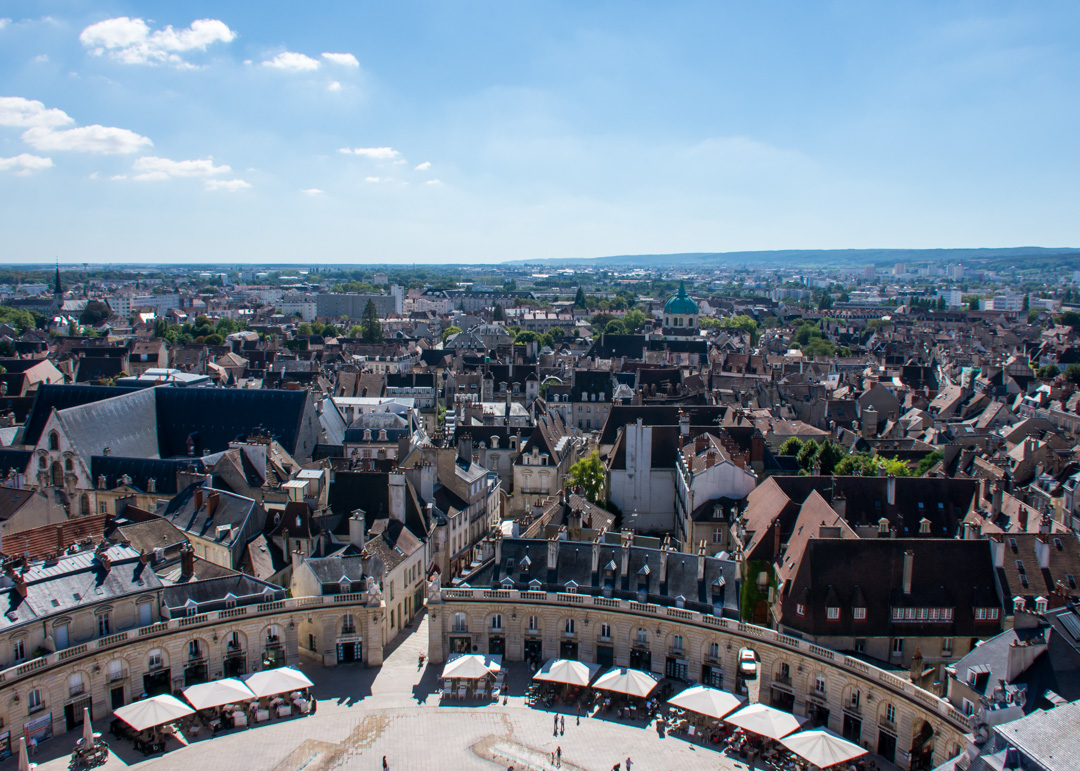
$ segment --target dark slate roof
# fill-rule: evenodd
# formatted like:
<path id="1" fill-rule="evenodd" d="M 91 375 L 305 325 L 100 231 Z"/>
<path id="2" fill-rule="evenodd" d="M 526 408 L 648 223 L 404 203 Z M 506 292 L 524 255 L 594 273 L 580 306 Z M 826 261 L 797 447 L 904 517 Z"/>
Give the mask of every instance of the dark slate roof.
<path id="1" fill-rule="evenodd" d="M 131 480 L 131 486 L 144 492 L 148 491 L 148 480 L 154 478 L 156 483 L 156 492 L 165 495 L 174 495 L 177 491 L 177 473 L 181 471 L 192 471 L 203 474 L 205 468 L 201 458 L 157 459 L 110 456 L 92 456 L 91 461 L 91 475 L 95 484 L 100 476 L 106 476 L 106 490 L 121 485 L 121 477 L 127 475 Z"/>
<path id="2" fill-rule="evenodd" d="M 539 581 L 547 591 L 567 591 L 567 583 L 576 583 L 576 592 L 674 606 L 681 601 L 686 609 L 738 619 L 739 595 L 738 567 L 734 561 L 704 557 L 704 579 L 698 580 L 699 556 L 673 551 L 667 551 L 667 573 L 663 569 L 664 556 L 661 550 L 633 546 L 629 548 L 627 571 L 622 571 L 623 546 L 564 540 L 557 541 L 556 569 L 547 569 L 547 540 L 506 538 L 501 541 L 499 563 L 492 560 L 463 578 L 463 583 L 475 588 L 482 587 L 528 589 L 532 581 Z M 592 554 L 595 547 L 598 552 L 598 571 L 592 572 Z M 611 574 L 606 570 L 612 562 L 615 567 Z"/>
<path id="3" fill-rule="evenodd" d="M 660 426 L 664 425 L 679 426 L 679 411 L 684 411 L 689 416 L 691 424 L 697 426 L 714 426 L 725 417 L 728 411 L 728 406 L 683 405 L 679 406 L 651 405 L 612 405 L 600 439 L 600 444 L 614 444 L 618 429 L 641 418 L 644 425 Z"/>
<path id="4" fill-rule="evenodd" d="M 1080 541 L 1074 532 L 1043 535 L 1032 533 L 1005 534 L 1003 543 L 1004 557 L 998 571 L 1002 586 L 1008 597 L 1022 597 L 1030 601 L 1039 596 L 1049 597 L 1056 591 L 1074 599 L 1080 597 Z M 1041 568 L 1035 542 L 1045 538 L 1048 568 Z"/>
<path id="5" fill-rule="evenodd" d="M 156 388 L 159 444 L 159 454 L 163 457 L 187 455 L 187 438 L 195 433 L 195 453 L 200 456 L 203 451 L 218 452 L 227 449 L 230 442 L 247 435 L 253 430 L 261 428 L 275 438 L 290 455 L 295 454 L 308 398 L 307 391 L 255 389 L 182 388 Z"/>
<path id="6" fill-rule="evenodd" d="M 364 559 L 358 555 L 353 556 L 333 556 L 306 560 L 305 564 L 309 567 L 320 582 L 326 585 L 337 585 L 343 576 L 348 578 L 350 582 L 359 585 L 352 588 L 360 592 L 366 574 L 364 568 Z"/>
<path id="7" fill-rule="evenodd" d="M 6 476 L 9 471 L 14 470 L 18 473 L 25 472 L 32 456 L 32 451 L 7 448 L 0 448 L 0 475 Z"/>
<path id="8" fill-rule="evenodd" d="M 141 389 L 113 386 L 63 385 L 41 384 L 38 388 L 32 407 L 26 421 L 22 443 L 35 446 L 53 409 L 62 410 L 137 391 Z"/>
<path id="9" fill-rule="evenodd" d="M 852 636 L 985 637 L 999 631 L 1005 611 L 998 594 L 989 541 L 981 540 L 879 538 L 875 539 L 811 539 L 807 543 L 790 587 L 782 587 L 782 622 L 786 627 L 817 636 Z M 954 608 L 953 622 L 891 621 L 892 607 Z M 903 594 L 903 568 L 906 551 L 913 551 L 911 594 Z M 975 607 L 1000 609 L 998 621 L 974 621 Z M 853 617 L 853 601 L 858 592 L 865 599 L 866 619 L 857 621 Z M 839 602 L 840 619 L 827 620 L 826 607 L 831 602 Z M 806 605 L 806 616 L 796 615 L 796 604 Z"/>
<path id="10" fill-rule="evenodd" d="M 285 599 L 286 591 L 282 588 L 238 573 L 233 575 L 205 580 L 186 582 L 178 585 L 166 587 L 162 593 L 162 604 L 170 608 L 181 608 L 191 599 L 199 606 L 199 613 L 225 607 L 226 599 L 229 594 L 234 595 L 237 605 L 265 603 Z"/>

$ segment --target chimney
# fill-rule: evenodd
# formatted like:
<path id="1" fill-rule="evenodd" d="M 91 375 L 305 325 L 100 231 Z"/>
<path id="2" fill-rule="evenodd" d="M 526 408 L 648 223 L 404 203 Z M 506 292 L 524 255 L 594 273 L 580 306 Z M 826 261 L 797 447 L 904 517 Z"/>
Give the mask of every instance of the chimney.
<path id="1" fill-rule="evenodd" d="M 903 591 L 904 595 L 910 595 L 912 591 L 912 585 L 913 563 L 914 554 L 912 550 L 908 550 L 904 552 L 903 573 Z"/>
<path id="2" fill-rule="evenodd" d="M 403 473 L 391 473 L 389 476 L 389 514 L 391 518 L 405 525 L 406 499 L 406 488 L 405 477 Z"/>
<path id="3" fill-rule="evenodd" d="M 680 435 L 684 437 L 688 437 L 690 433 L 690 419 L 688 414 L 681 409 L 678 414 L 679 422 Z"/>
<path id="4" fill-rule="evenodd" d="M 710 448 L 706 453 L 705 462 L 705 467 L 706 469 L 710 468 L 714 466 L 716 462 L 716 454 L 714 449 Z"/>
<path id="5" fill-rule="evenodd" d="M 209 494 L 206 499 L 207 517 L 213 517 L 220 499 L 220 494 L 216 491 Z"/>
<path id="6" fill-rule="evenodd" d="M 1025 505 L 1021 504 L 1019 507 L 1018 516 L 1021 532 L 1027 532 L 1028 528 L 1028 512 Z"/>
<path id="7" fill-rule="evenodd" d="M 59 524 L 55 528 L 56 540 L 56 551 L 57 555 L 61 555 L 64 550 L 63 525 Z"/>
<path id="8" fill-rule="evenodd" d="M 621 574 L 625 580 L 629 574 L 629 566 L 630 550 L 633 541 L 632 532 L 628 530 L 623 530 L 621 534 Z"/>
<path id="9" fill-rule="evenodd" d="M 547 540 L 547 557 L 546 566 L 549 571 L 555 571 L 557 567 L 558 545 L 558 533 Z"/>
<path id="10" fill-rule="evenodd" d="M 834 495 L 832 503 L 832 507 L 839 517 L 843 519 L 846 518 L 846 496 L 842 491 Z"/>
<path id="11" fill-rule="evenodd" d="M 15 571 L 11 577 L 14 583 L 14 588 L 21 598 L 25 599 L 28 593 L 26 581 L 21 571 Z"/>
<path id="12" fill-rule="evenodd" d="M 994 480 L 991 502 L 991 512 L 994 517 L 1000 515 L 1002 509 L 1003 487 L 1001 480 Z"/>
<path id="13" fill-rule="evenodd" d="M 365 533 L 365 512 L 361 509 L 356 509 L 349 518 L 349 543 L 358 549 L 363 549 L 365 542 L 364 531 Z"/>
<path id="14" fill-rule="evenodd" d="M 180 548 L 181 568 L 181 580 L 184 581 L 190 580 L 194 574 L 194 564 L 195 556 L 194 551 L 190 544 L 186 544 Z"/>
<path id="15" fill-rule="evenodd" d="M 1050 545 L 1045 535 L 1040 534 L 1036 538 L 1034 544 L 1034 550 L 1041 570 L 1049 570 L 1050 550 Z"/>
<path id="16" fill-rule="evenodd" d="M 194 508 L 197 512 L 202 506 L 203 500 L 203 491 L 202 487 L 198 487 L 195 491 L 193 497 L 193 502 Z"/>
<path id="17" fill-rule="evenodd" d="M 498 569 L 502 563 L 502 533 L 498 530 L 494 530 L 491 537 L 493 542 L 495 569 Z"/>
<path id="18" fill-rule="evenodd" d="M 472 462 L 473 450 L 473 441 L 470 434 L 463 434 L 458 441 L 458 459 L 467 465 Z"/>
<path id="19" fill-rule="evenodd" d="M 664 593 L 666 594 L 667 575 L 670 545 L 669 539 L 665 537 L 665 542 L 660 551 L 661 563 L 660 570 L 659 583 L 661 587 L 664 587 Z"/>
<path id="20" fill-rule="evenodd" d="M 303 562 L 304 556 L 298 545 L 291 553 L 291 563 L 293 571 L 297 570 Z"/>
<path id="21" fill-rule="evenodd" d="M 705 580 L 706 555 L 706 549 L 704 539 L 699 544 L 697 554 L 697 579 L 699 584 Z"/>
<path id="22" fill-rule="evenodd" d="M 1003 567 L 1005 549 L 1004 538 L 1003 534 L 995 533 L 990 536 L 990 541 L 994 565 L 994 567 L 999 569 Z"/>
<path id="23" fill-rule="evenodd" d="M 594 577 L 598 575 L 599 568 L 600 538 L 600 535 L 592 541 L 591 556 L 591 573 Z"/>
<path id="24" fill-rule="evenodd" d="M 886 499 L 889 506 L 895 506 L 896 490 L 896 477 L 889 475 L 886 482 Z"/>

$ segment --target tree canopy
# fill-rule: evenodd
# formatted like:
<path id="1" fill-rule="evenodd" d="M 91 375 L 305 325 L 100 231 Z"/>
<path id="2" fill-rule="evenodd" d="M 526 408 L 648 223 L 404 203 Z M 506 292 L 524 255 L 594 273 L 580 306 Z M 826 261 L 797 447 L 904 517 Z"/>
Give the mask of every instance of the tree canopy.
<path id="1" fill-rule="evenodd" d="M 569 468 L 569 485 L 574 486 L 579 486 L 584 489 L 586 498 L 593 504 L 603 501 L 606 485 L 606 471 L 597 451 L 593 451 L 590 455 L 579 460 Z"/>

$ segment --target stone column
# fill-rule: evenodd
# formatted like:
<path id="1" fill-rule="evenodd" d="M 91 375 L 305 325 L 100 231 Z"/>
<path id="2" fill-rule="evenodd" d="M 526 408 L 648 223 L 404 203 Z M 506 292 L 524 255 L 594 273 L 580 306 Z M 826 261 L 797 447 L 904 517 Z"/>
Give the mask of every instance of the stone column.
<path id="1" fill-rule="evenodd" d="M 366 613 L 366 628 L 364 636 L 364 651 L 365 663 L 369 666 L 381 666 L 383 662 L 383 618 L 387 612 L 385 602 L 381 602 L 378 608 L 369 608 Z"/>
<path id="2" fill-rule="evenodd" d="M 297 619 L 290 619 L 289 623 L 284 625 L 284 647 L 286 664 L 289 666 L 295 666 L 299 664 L 300 657 L 299 650 L 299 633 Z"/>

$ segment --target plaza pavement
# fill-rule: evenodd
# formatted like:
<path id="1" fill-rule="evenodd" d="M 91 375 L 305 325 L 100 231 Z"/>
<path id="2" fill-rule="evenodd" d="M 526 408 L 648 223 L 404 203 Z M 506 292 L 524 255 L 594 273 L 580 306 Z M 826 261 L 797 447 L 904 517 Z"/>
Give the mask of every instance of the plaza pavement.
<path id="1" fill-rule="evenodd" d="M 426 618 L 398 637 L 382 668 L 301 666 L 315 684 L 318 707 L 316 715 L 268 722 L 211 736 L 204 732 L 186 748 L 171 740 L 166 754 L 147 758 L 133 750 L 130 743 L 107 735 L 108 721 L 95 725 L 114 749 L 104 770 L 132 767 L 154 771 L 181 768 L 203 771 L 258 769 L 268 771 L 329 771 L 333 769 L 380 769 L 384 754 L 391 769 L 504 770 L 512 763 L 517 771 L 555 768 L 549 757 L 558 745 L 562 747 L 562 768 L 568 771 L 607 771 L 630 755 L 634 771 L 694 770 L 731 771 L 746 769 L 746 764 L 676 737 L 659 737 L 653 726 L 586 717 L 578 727 L 573 713 L 567 714 L 565 736 L 552 736 L 553 712 L 528 707 L 523 695 L 531 673 L 521 664 L 508 664 L 506 703 L 442 707 L 433 691 L 438 687 L 441 665 L 417 669 L 418 654 L 427 648 Z M 62 734 L 41 745 L 35 758 L 40 771 L 66 770 L 79 731 Z M 0 762 L 0 771 L 16 771 L 17 757 Z"/>

